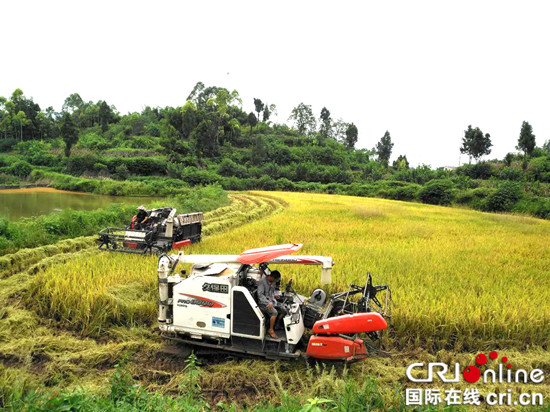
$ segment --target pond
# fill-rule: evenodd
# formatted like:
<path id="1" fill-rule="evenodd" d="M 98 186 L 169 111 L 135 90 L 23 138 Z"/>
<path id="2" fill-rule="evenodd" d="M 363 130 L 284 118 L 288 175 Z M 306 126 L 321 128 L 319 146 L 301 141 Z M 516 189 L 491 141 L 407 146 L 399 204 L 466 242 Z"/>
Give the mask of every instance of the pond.
<path id="1" fill-rule="evenodd" d="M 105 207 L 111 204 L 116 203 L 135 204 L 137 208 L 141 203 L 146 204 L 159 198 L 147 197 L 127 197 L 100 195 L 85 193 L 64 191 L 51 188 L 29 188 L 27 189 L 14 189 L 0 190 L 0 216 L 6 216 L 11 220 L 15 220 L 21 217 L 26 217 L 42 215 L 66 209 L 81 210 L 92 210 Z"/>

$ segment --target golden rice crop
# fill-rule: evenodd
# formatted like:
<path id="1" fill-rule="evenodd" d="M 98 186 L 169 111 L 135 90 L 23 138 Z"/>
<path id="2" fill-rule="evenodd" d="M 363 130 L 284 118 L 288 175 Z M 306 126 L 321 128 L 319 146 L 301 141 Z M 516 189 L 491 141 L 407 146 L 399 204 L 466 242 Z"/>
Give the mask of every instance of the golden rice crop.
<path id="1" fill-rule="evenodd" d="M 286 242 L 296 242 L 305 244 L 299 254 L 328 255 L 334 257 L 333 282 L 329 291 L 342 290 L 351 283 L 362 283 L 368 271 L 373 272 L 375 283 L 387 283 L 392 287 L 394 301 L 392 325 L 396 345 L 420 344 L 435 348 L 471 349 L 497 345 L 524 347 L 530 345 L 547 345 L 550 334 L 550 286 L 548 278 L 550 271 L 550 222 L 522 216 L 489 214 L 475 211 L 377 199 L 302 193 L 273 193 L 290 204 L 284 212 L 222 234 L 212 236 L 192 247 L 192 253 L 238 253 L 249 248 Z M 319 272 L 318 268 L 280 265 L 284 281 L 293 278 L 298 290 L 306 294 L 319 285 Z"/>
<path id="2" fill-rule="evenodd" d="M 393 292 L 392 343 L 400 347 L 421 345 L 433 349 L 482 349 L 486 347 L 504 346 L 522 348 L 531 345 L 547 345 L 550 334 L 550 290 L 548 286 L 550 222 L 520 216 L 487 214 L 474 211 L 376 199 L 329 195 L 296 193 L 273 193 L 290 205 L 284 211 L 222 233 L 216 232 L 232 225 L 232 218 L 241 223 L 260 210 L 281 208 L 281 204 L 266 206 L 268 198 L 264 193 L 238 194 L 223 213 L 213 211 L 205 231 L 211 234 L 185 253 L 239 253 L 249 248 L 288 242 L 304 243 L 300 254 L 331 255 L 336 263 L 329 292 L 341 291 L 351 283 L 363 283 L 368 270 L 374 274 L 375 283 L 389 283 Z M 33 294 L 43 313 L 74 324 L 87 333 L 95 333 L 110 324 L 153 322 L 156 316 L 156 259 L 113 254 L 97 254 L 84 260 L 53 266 L 38 275 L 34 284 Z M 279 265 L 284 281 L 293 278 L 298 291 L 306 294 L 319 285 L 319 268 Z"/>

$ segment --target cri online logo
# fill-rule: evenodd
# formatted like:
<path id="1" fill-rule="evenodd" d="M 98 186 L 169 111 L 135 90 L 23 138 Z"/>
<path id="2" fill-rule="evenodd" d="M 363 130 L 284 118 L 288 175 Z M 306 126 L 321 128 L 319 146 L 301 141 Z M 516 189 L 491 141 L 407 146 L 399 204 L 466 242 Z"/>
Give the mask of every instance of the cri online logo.
<path id="1" fill-rule="evenodd" d="M 474 383 L 478 381 L 481 377 L 481 373 L 480 369 L 476 366 L 467 366 L 463 372 L 463 376 L 466 381 L 470 383 Z M 476 363 L 480 366 L 487 364 L 487 356 L 482 353 L 476 356 Z M 498 357 L 498 353 L 495 351 L 491 351 L 489 354 L 489 358 L 493 360 Z M 503 363 L 507 363 L 506 368 L 510 369 L 512 364 L 508 363 L 508 357 L 502 357 L 501 360 Z"/>
<path id="2" fill-rule="evenodd" d="M 523 369 L 519 369 L 512 373 L 511 368 L 511 363 L 508 363 L 508 358 L 503 356 L 496 370 L 486 366 L 484 372 L 481 372 L 480 367 L 487 365 L 488 361 L 486 354 L 480 353 L 475 357 L 477 366 L 473 365 L 468 366 L 463 370 L 462 375 L 465 380 L 470 383 L 477 383 L 481 378 L 483 382 L 501 383 L 505 382 L 510 383 L 541 383 L 544 379 L 544 372 L 540 369 L 534 369 L 529 372 Z M 446 363 L 435 362 L 427 364 L 427 378 L 417 378 L 412 375 L 412 370 L 424 367 L 424 363 L 413 363 L 407 368 L 406 373 L 409 380 L 413 382 L 433 382 L 433 377 L 434 373 L 439 377 L 442 382 L 459 382 L 460 372 L 460 364 L 455 362 L 454 369 L 454 373 L 452 377 L 445 376 L 449 369 Z M 489 354 L 489 359 L 494 360 L 498 358 L 498 353 L 492 350 Z"/>

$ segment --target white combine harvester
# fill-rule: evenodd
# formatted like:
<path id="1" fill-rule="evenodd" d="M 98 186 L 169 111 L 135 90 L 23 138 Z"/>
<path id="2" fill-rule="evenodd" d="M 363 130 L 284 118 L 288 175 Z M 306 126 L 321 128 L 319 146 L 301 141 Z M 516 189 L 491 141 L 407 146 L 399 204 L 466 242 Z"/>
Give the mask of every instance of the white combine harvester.
<path id="1" fill-rule="evenodd" d="M 321 284 L 330 284 L 333 261 L 331 257 L 319 256 L 289 256 L 301 248 L 301 244 L 288 244 L 248 250 L 239 255 L 162 255 L 159 259 L 158 269 L 159 291 L 159 327 L 164 337 L 175 340 L 187 346 L 207 348 L 215 352 L 228 351 L 261 356 L 273 359 L 307 357 L 319 359 L 353 361 L 363 359 L 367 356 L 365 337 L 379 341 L 381 331 L 387 328 L 388 306 L 390 299 L 390 291 L 387 285 L 374 286 L 369 273 L 364 285 L 351 285 L 348 291 L 337 293 L 329 296 L 321 289 L 315 289 L 309 299 L 293 291 L 291 279 L 278 298 L 279 305 L 285 308 L 285 315 L 275 329 L 279 338 L 273 338 L 267 334 L 267 317 L 258 302 L 257 288 L 262 276 L 270 274 L 269 264 L 300 264 L 321 266 Z M 178 263 L 193 265 L 189 276 L 174 274 Z M 383 305 L 377 297 L 379 292 L 385 294 Z"/>

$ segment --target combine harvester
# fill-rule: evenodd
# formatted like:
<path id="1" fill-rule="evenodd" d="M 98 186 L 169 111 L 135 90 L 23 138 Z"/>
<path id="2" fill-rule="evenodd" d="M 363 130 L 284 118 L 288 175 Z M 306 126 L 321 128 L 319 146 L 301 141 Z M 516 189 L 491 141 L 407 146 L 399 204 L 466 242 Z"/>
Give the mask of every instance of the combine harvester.
<path id="1" fill-rule="evenodd" d="M 133 216 L 131 225 L 126 228 L 107 228 L 100 231 L 98 240 L 99 249 L 118 252 L 141 254 L 159 254 L 166 253 L 173 249 L 178 249 L 201 240 L 202 223 L 204 219 L 202 212 L 176 215 L 177 209 L 168 207 L 148 210 L 148 222 L 145 227 L 138 229 L 136 223 L 137 217 Z"/>
<path id="2" fill-rule="evenodd" d="M 302 357 L 326 360 L 357 361 L 367 357 L 366 337 L 380 342 L 382 330 L 386 329 L 391 293 L 388 285 L 372 285 L 372 275 L 368 274 L 364 285 L 350 285 L 349 290 L 328 296 L 323 289 L 315 289 L 309 298 L 297 294 L 292 288 L 292 278 L 278 297 L 278 306 L 284 306 L 286 314 L 275 328 L 278 338 L 272 338 L 268 333 L 268 316 L 258 303 L 257 289 L 261 278 L 270 274 L 269 264 L 300 264 L 321 266 L 321 284 L 330 284 L 333 261 L 331 257 L 319 256 L 289 256 L 301 248 L 302 244 L 287 244 L 248 250 L 239 255 L 185 255 L 181 252 L 177 255 L 162 255 L 159 259 L 158 270 L 159 292 L 159 326 L 162 336 L 178 342 L 188 348 L 202 348 L 200 352 L 215 353 L 226 351 L 265 357 L 271 359 L 289 359 Z M 178 263 L 193 265 L 189 276 L 174 273 Z M 383 305 L 376 295 L 382 292 L 383 296 Z"/>

